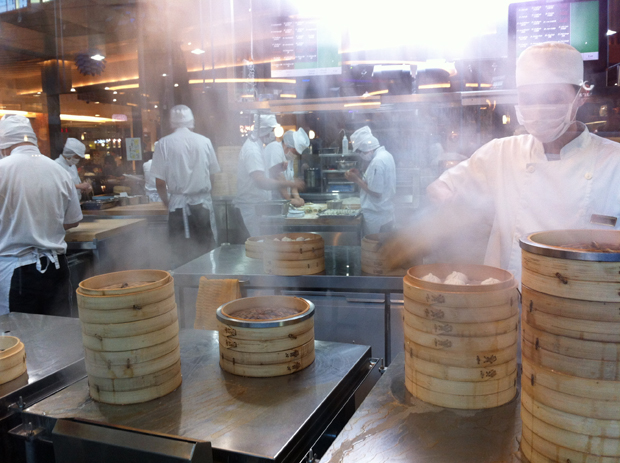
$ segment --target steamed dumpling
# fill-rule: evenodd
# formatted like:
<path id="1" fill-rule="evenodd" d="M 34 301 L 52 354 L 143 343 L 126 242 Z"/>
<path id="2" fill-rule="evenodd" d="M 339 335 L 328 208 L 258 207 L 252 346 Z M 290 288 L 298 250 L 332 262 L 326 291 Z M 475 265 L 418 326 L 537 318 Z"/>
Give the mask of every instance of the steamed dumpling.
<path id="1" fill-rule="evenodd" d="M 296 238 L 296 241 L 303 241 L 306 239 L 303 237 L 300 237 Z"/>
<path id="2" fill-rule="evenodd" d="M 281 241 L 285 242 L 286 240 L 286 242 L 295 241 L 289 237 L 285 236 L 286 237 L 283 237 Z"/>
<path id="3" fill-rule="evenodd" d="M 466 285 L 470 282 L 469 281 L 468 277 L 464 274 L 459 272 L 454 271 L 445 279 L 444 284 L 459 285 Z"/>
<path id="4" fill-rule="evenodd" d="M 500 280 L 493 278 L 489 278 L 481 282 L 482 285 L 487 285 L 500 283 Z"/>
<path id="5" fill-rule="evenodd" d="M 274 238 L 274 241 L 280 241 L 280 239 L 278 238 Z"/>
<path id="6" fill-rule="evenodd" d="M 431 273 L 428 274 L 421 278 L 421 280 L 434 283 L 442 283 L 442 280 L 433 274 Z"/>

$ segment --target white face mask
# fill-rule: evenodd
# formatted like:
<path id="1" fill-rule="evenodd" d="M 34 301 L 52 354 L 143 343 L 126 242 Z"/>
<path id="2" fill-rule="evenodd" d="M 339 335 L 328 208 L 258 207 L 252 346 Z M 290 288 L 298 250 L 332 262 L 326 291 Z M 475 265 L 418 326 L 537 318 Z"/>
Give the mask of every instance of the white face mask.
<path id="1" fill-rule="evenodd" d="M 360 157 L 364 162 L 368 162 L 372 160 L 373 156 L 373 152 L 361 152 Z"/>
<path id="2" fill-rule="evenodd" d="M 579 92 L 571 104 L 550 104 L 528 105 L 516 105 L 515 108 L 518 121 L 533 136 L 543 143 L 549 143 L 561 137 L 568 129 L 574 121 L 573 108 L 576 101 L 579 95 Z"/>
<path id="3" fill-rule="evenodd" d="M 74 166 L 78 164 L 80 160 L 79 158 L 75 159 L 74 157 L 68 158 L 65 157 L 66 160 L 69 165 Z"/>

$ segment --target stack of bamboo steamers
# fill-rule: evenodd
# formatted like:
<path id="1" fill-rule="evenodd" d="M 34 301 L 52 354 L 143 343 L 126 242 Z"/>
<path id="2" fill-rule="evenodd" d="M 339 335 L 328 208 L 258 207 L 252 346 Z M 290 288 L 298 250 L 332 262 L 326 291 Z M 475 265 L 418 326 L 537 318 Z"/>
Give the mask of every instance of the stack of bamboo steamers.
<path id="1" fill-rule="evenodd" d="M 130 404 L 156 399 L 171 392 L 182 383 L 177 314 L 174 291 L 174 281 L 168 272 L 156 270 L 134 270 L 101 275 L 80 282 L 77 297 L 83 340 L 90 396 L 97 401 L 113 404 Z"/>
<path id="2" fill-rule="evenodd" d="M 496 407 L 512 400 L 516 396 L 517 376 L 518 305 L 518 295 L 514 278 L 509 272 L 491 267 L 476 265 L 453 265 L 435 264 L 417 266 L 410 269 L 404 279 L 405 383 L 410 393 L 423 401 L 447 408 L 476 409 Z M 468 276 L 471 284 L 463 285 L 442 283 L 453 270 Z M 429 274 L 433 274 L 440 282 L 424 281 Z M 480 283 L 492 277 L 495 282 L 484 285 Z"/>
<path id="3" fill-rule="evenodd" d="M 523 269 L 522 284 L 522 342 L 523 364 L 521 414 L 522 420 L 521 452 L 533 463 L 563 462 L 580 463 L 605 463 L 620 462 L 620 233 L 616 231 L 590 230 L 536 232 L 521 240 Z"/>
<path id="4" fill-rule="evenodd" d="M 263 260 L 263 270 L 268 274 L 287 276 L 316 274 L 325 271 L 324 240 L 320 235 L 312 233 L 286 233 L 247 238 L 245 244 L 246 256 Z"/>

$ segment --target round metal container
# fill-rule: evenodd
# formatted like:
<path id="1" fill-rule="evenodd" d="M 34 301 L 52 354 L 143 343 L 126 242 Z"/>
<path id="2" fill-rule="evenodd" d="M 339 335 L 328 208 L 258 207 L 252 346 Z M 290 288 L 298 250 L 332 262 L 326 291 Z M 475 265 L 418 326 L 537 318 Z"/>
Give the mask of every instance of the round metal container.
<path id="1" fill-rule="evenodd" d="M 305 302 L 308 306 L 307 310 L 301 312 L 297 315 L 279 319 L 262 321 L 258 320 L 250 321 L 246 319 L 235 318 L 226 312 L 232 303 L 225 304 L 217 309 L 216 314 L 217 319 L 222 323 L 228 325 L 243 328 L 273 328 L 294 325 L 304 321 L 314 316 L 315 306 L 311 301 L 303 298 L 294 298 Z M 277 305 L 274 296 L 259 296 L 251 298 L 256 301 L 258 308 L 262 304 L 265 306 L 270 306 Z"/>
<path id="2" fill-rule="evenodd" d="M 602 246 L 608 245 L 620 247 L 620 231 L 614 230 L 556 230 L 532 233 L 520 239 L 520 247 L 525 251 L 534 254 L 562 259 L 607 262 L 620 262 L 620 251 L 616 252 L 596 252 L 577 249 L 571 247 L 578 243 L 589 243 L 594 242 Z"/>

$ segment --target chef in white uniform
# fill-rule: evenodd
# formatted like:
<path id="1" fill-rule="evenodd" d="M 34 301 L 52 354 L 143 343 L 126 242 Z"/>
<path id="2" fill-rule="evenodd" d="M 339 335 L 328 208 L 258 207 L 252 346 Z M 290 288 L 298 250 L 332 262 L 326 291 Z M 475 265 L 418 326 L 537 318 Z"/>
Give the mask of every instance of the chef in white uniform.
<path id="1" fill-rule="evenodd" d="M 267 170 L 270 178 L 290 181 L 294 181 L 294 163 L 309 146 L 311 141 L 303 128 L 299 128 L 297 131 L 291 130 L 284 133 L 282 142 L 275 141 L 269 144 L 265 149 L 265 161 Z M 297 188 L 283 188 L 272 193 L 274 199 L 283 199 L 290 200 L 292 205 L 296 207 L 300 207 L 304 205 L 304 201 L 300 196 Z"/>
<path id="2" fill-rule="evenodd" d="M 378 141 L 372 134 L 369 127 L 365 126 L 354 132 L 351 137 L 351 141 L 354 151 L 359 153 L 362 161 L 369 164 L 362 177 L 357 169 L 352 169 L 345 174 L 347 179 L 357 184 L 360 188 L 360 200 L 364 223 L 363 230 L 365 235 L 378 233 L 382 231 L 390 231 L 394 221 L 394 208 L 393 199 L 395 195 L 396 177 L 395 163 L 392 156 Z"/>
<path id="3" fill-rule="evenodd" d="M 212 143 L 208 138 L 193 132 L 194 124 L 194 117 L 190 108 L 184 105 L 177 105 L 170 110 L 170 124 L 175 131 L 156 142 L 150 174 L 156 179 L 156 187 L 160 197 L 169 210 L 169 236 L 173 250 L 177 255 L 179 262 L 185 262 L 189 257 L 207 252 L 214 248 L 217 241 L 217 231 L 211 193 L 212 186 L 211 175 L 221 172 Z"/>
<path id="4" fill-rule="evenodd" d="M 148 197 L 150 202 L 162 202 L 157 191 L 156 182 L 156 178 L 152 175 L 151 171 L 152 161 L 152 152 L 150 152 L 145 155 L 149 158 L 143 164 L 143 170 L 145 181 L 145 192 Z M 158 142 L 156 142 L 155 145 L 156 147 Z"/>
<path id="5" fill-rule="evenodd" d="M 408 257 L 425 252 L 458 234 L 462 222 L 475 223 L 478 229 L 488 229 L 484 263 L 511 271 L 520 281 L 521 265 L 520 237 L 532 232 L 561 229 L 610 229 L 604 222 L 614 223 L 613 228 L 618 229 L 620 224 L 615 221 L 620 215 L 620 144 L 591 134 L 585 124 L 575 121 L 577 109 L 582 105 L 586 84 L 583 80 L 583 61 L 580 53 L 571 46 L 560 43 L 541 43 L 526 49 L 517 60 L 516 77 L 518 96 L 517 117 L 529 134 L 494 140 L 480 148 L 472 157 L 443 173 L 440 178 L 428 187 L 428 194 L 440 207 L 438 211 L 426 214 L 425 218 L 383 247 L 395 266 L 403 265 Z"/>
<path id="6" fill-rule="evenodd" d="M 55 162 L 40 153 L 37 147 L 37 139 L 27 117 L 15 116 L 3 116 L 0 122 L 0 313 L 5 315 L 8 311 L 69 316 L 71 291 L 68 266 L 66 256 L 65 230 L 77 226 L 82 217 L 77 191 L 74 183 L 66 171 Z"/>
<path id="7" fill-rule="evenodd" d="M 82 182 L 78 174 L 77 165 L 81 159 L 85 159 L 86 146 L 80 141 L 74 138 L 68 138 L 66 142 L 61 155 L 55 161 L 68 172 L 78 191 L 78 197 L 81 198 L 83 194 L 92 191 L 91 185 L 87 182 Z"/>
<path id="8" fill-rule="evenodd" d="M 264 150 L 264 145 L 275 141 L 274 130 L 278 125 L 275 115 L 261 115 L 255 119 L 255 128 L 243 145 L 239 156 L 237 176 L 237 193 L 233 203 L 238 210 L 243 222 L 244 228 L 239 239 L 244 240 L 248 237 L 260 235 L 260 226 L 259 219 L 256 213 L 256 205 L 261 202 L 271 200 L 269 191 L 284 188 L 303 188 L 304 184 L 299 178 L 292 181 L 269 178 L 265 165 Z"/>

